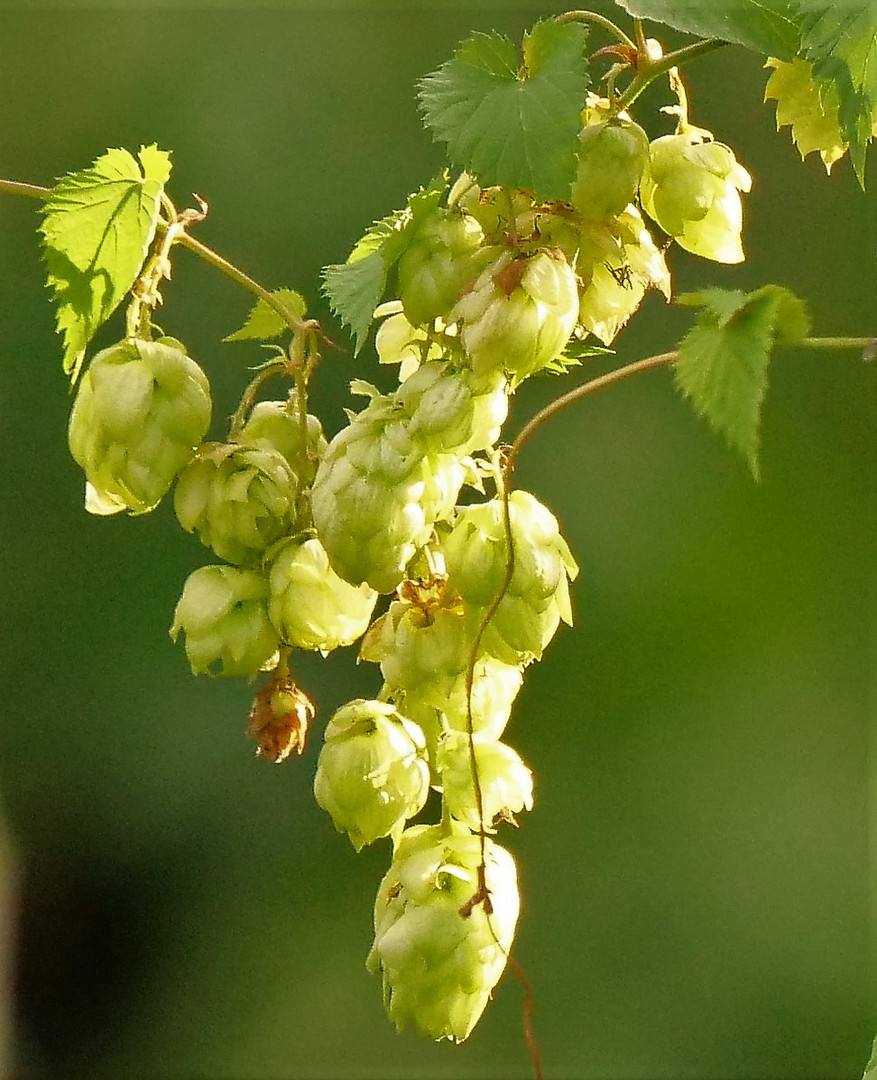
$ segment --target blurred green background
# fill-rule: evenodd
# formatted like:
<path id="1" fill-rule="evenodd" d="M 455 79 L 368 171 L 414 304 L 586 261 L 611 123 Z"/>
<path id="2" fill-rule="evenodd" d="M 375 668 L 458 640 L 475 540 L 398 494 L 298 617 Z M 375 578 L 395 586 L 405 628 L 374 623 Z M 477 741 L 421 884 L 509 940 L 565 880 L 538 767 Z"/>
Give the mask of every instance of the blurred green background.
<path id="1" fill-rule="evenodd" d="M 666 370 L 640 377 L 562 414 L 531 441 L 517 477 L 557 513 L 582 569 L 574 594 L 577 621 L 529 674 L 507 736 L 536 772 L 537 807 L 506 842 L 519 860 L 524 905 L 516 952 L 533 984 L 546 1077 L 588 1080 L 847 1078 L 860 1076 L 877 1022 L 873 952 L 874 892 L 869 893 L 869 783 L 868 743 L 874 724 L 877 369 L 851 354 L 784 353 L 775 363 L 765 412 L 761 485 L 677 397 Z M 460 1048 L 396 1034 L 383 1017 L 378 981 L 365 971 L 374 892 L 389 858 L 386 844 L 357 857 L 313 803 L 311 784 L 322 723 L 339 703 L 378 690 L 378 670 L 345 656 L 306 658 L 297 669 L 322 711 L 307 755 L 278 768 L 256 758 L 243 734 L 251 687 L 193 677 L 166 632 L 183 579 L 210 556 L 176 527 L 168 505 L 145 519 L 93 519 L 82 511 L 82 480 L 65 447 L 68 396 L 27 199 L 0 198 L 0 400 L 4 723 L 0 727 L 0 793 L 23 865 L 18 942 L 18 1076 L 249 1078 L 525 1078 L 520 987 L 506 975 L 474 1036 Z M 342 341 L 318 294 L 319 267 L 343 259 L 366 223 L 399 205 L 442 161 L 418 120 L 413 87 L 473 28 L 513 35 L 561 7 L 533 3 L 302 5 L 23 10 L 0 4 L 0 176 L 45 184 L 112 147 L 154 142 L 175 152 L 170 192 L 180 207 L 197 191 L 212 207 L 196 234 L 268 285 L 298 287 Z M 762 98 L 760 58 L 732 47 L 687 68 L 694 120 L 734 147 L 756 181 L 746 205 L 746 264 L 726 268 L 672 252 L 677 292 L 708 284 L 747 289 L 776 280 L 808 298 L 817 333 L 877 333 L 877 161 L 865 196 L 844 161 L 829 180 L 815 158 L 802 164 Z M 249 298 L 186 251 L 179 251 L 160 320 L 210 372 L 221 416 L 231 411 L 259 348 L 217 344 L 247 313 Z M 653 295 L 617 343 L 619 363 L 672 347 L 688 319 Z M 347 351 L 327 356 L 314 397 L 331 433 L 341 427 L 350 377 L 381 378 L 368 352 L 354 362 Z M 564 381 L 535 379 L 516 396 L 509 431 L 591 368 Z M 652 108 L 670 100 L 662 88 L 640 117 L 653 137 L 671 128 Z M 117 320 L 96 343 L 120 336 Z"/>

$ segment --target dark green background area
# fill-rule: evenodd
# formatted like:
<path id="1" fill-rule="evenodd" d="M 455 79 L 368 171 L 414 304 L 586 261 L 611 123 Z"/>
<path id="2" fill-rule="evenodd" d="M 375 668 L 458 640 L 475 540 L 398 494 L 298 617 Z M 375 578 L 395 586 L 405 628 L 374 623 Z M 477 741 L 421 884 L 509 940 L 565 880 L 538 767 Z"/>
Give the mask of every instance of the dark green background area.
<path id="1" fill-rule="evenodd" d="M 576 629 L 565 629 L 527 679 L 507 735 L 536 772 L 536 809 L 502 837 L 519 861 L 523 907 L 516 952 L 533 984 L 547 1078 L 586 1080 L 825 1080 L 860 1076 L 877 1022 L 873 958 L 874 894 L 869 892 L 869 740 L 874 723 L 877 369 L 852 355 L 785 351 L 775 362 L 765 411 L 761 485 L 675 394 L 667 370 L 643 376 L 563 413 L 531 441 L 517 479 L 556 512 L 582 569 L 574 591 Z M 166 632 L 184 577 L 211 556 L 176 527 L 169 505 L 142 519 L 91 519 L 82 508 L 82 479 L 65 446 L 68 398 L 28 201 L 0 196 L 0 482 L 3 720 L 0 730 L 0 793 L 23 860 L 18 983 L 20 1076 L 248 1078 L 515 1078 L 528 1076 L 519 986 L 507 975 L 473 1037 L 460 1048 L 395 1033 L 382 1014 L 378 981 L 365 971 L 373 897 L 390 855 L 386 843 L 357 856 L 312 801 L 311 784 L 322 724 L 338 704 L 378 690 L 378 669 L 347 656 L 307 657 L 296 668 L 321 710 L 308 754 L 279 768 L 257 759 L 243 733 L 252 687 L 192 677 Z M 398 205 L 442 163 L 418 120 L 412 87 L 471 29 L 518 33 L 558 7 L 508 4 L 357 4 L 257 9 L 2 10 L 0 17 L 0 176 L 45 184 L 112 147 L 154 142 L 175 152 L 170 193 L 181 207 L 198 191 L 212 207 L 197 234 L 271 287 L 298 287 L 346 348 L 327 355 L 314 397 L 330 433 L 341 427 L 349 378 L 385 379 L 368 350 L 355 362 L 319 297 L 318 268 L 342 260 L 365 225 Z M 863 196 L 844 161 L 829 179 L 813 157 L 803 165 L 762 99 L 761 59 L 731 48 L 687 69 L 694 119 L 734 147 L 756 180 L 746 204 L 746 264 L 725 268 L 672 251 L 677 292 L 710 284 L 746 289 L 775 280 L 808 299 L 817 333 L 877 333 L 877 183 Z M 217 343 L 244 319 L 249 298 L 186 251 L 178 251 L 160 320 L 211 374 L 219 418 L 231 411 L 259 347 Z M 617 342 L 618 363 L 673 347 L 690 317 L 653 296 Z M 599 369 L 592 361 L 565 380 L 533 380 L 514 399 L 512 433 L 549 397 Z M 670 130 L 663 88 L 640 117 L 653 137 Z M 96 344 L 121 336 L 118 318 Z"/>

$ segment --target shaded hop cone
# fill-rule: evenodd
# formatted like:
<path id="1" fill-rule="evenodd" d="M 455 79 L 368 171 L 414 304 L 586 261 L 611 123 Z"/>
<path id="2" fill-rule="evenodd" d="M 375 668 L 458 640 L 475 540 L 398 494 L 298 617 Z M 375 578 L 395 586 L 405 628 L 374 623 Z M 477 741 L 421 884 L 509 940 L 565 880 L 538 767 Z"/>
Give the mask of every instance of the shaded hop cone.
<path id="1" fill-rule="evenodd" d="M 684 249 L 706 258 L 723 263 L 743 262 L 744 255 L 741 243 L 742 213 L 740 191 L 749 192 L 751 185 L 751 175 L 737 162 L 732 150 L 724 144 L 708 140 L 706 132 L 691 130 L 680 134 L 663 136 L 650 143 L 650 165 L 641 185 L 641 203 L 646 213 Z"/>
<path id="2" fill-rule="evenodd" d="M 465 475 L 464 469 L 451 467 L 456 463 L 430 461 L 422 442 L 413 435 L 401 404 L 392 396 L 380 395 L 331 441 L 311 489 L 313 522 L 335 572 L 352 584 L 367 583 L 379 592 L 391 592 L 405 576 L 405 570 L 414 553 L 427 542 L 438 514 L 449 513 Z"/>
<path id="3" fill-rule="evenodd" d="M 289 401 L 262 401 L 255 405 L 241 431 L 237 441 L 244 444 L 277 451 L 285 458 L 296 475 L 301 487 L 309 487 L 313 480 L 319 460 L 325 451 L 327 444 L 320 421 L 314 414 L 306 414 L 303 427 L 293 394 Z"/>
<path id="4" fill-rule="evenodd" d="M 525 664 L 539 658 L 562 620 L 572 624 L 568 583 L 579 571 L 553 515 L 529 493 L 517 489 L 510 496 L 510 514 L 516 564 L 511 582 L 482 638 L 483 651 L 508 664 Z M 462 598 L 468 622 L 474 633 L 500 590 L 505 578 L 508 555 L 501 499 L 462 508 L 451 532 L 441 543 L 448 571 L 448 591 Z"/>
<path id="5" fill-rule="evenodd" d="M 253 676 L 269 664 L 279 645 L 278 636 L 269 619 L 267 609 L 269 589 L 267 578 L 258 572 L 225 565 L 199 567 L 188 577 L 175 610 L 170 635 L 175 641 L 182 630 L 185 636 L 185 649 L 193 674 L 219 674 L 229 676 Z"/>
<path id="6" fill-rule="evenodd" d="M 477 733 L 473 737 L 481 797 L 484 828 L 490 828 L 498 817 L 532 809 L 532 774 L 515 750 L 506 744 Z M 482 827 L 473 783 L 469 737 L 465 733 L 448 731 L 438 741 L 435 759 L 444 806 L 454 818 L 476 832 Z"/>
<path id="7" fill-rule="evenodd" d="M 299 479 L 284 456 L 275 450 L 232 443 L 210 443 L 203 445 L 180 475 L 175 491 L 174 506 L 178 520 L 185 530 L 196 533 L 204 544 L 222 558 L 237 565 L 257 562 L 271 544 L 291 531 L 294 524 L 296 502 L 299 492 Z"/>
<path id="8" fill-rule="evenodd" d="M 208 378 L 175 339 L 164 338 L 154 342 L 141 340 L 123 341 L 97 354 L 82 378 L 69 421 L 68 438 L 71 455 L 86 473 L 86 510 L 104 516 L 126 510 L 135 514 L 148 512 L 157 505 L 205 435 L 212 415 Z"/>
<path id="9" fill-rule="evenodd" d="M 542 369 L 562 353 L 578 318 L 578 289 L 575 275 L 564 255 L 557 249 L 543 249 L 530 256 L 515 256 L 508 250 L 500 251 L 454 308 L 450 316 L 461 324 L 460 337 L 473 369 L 478 375 L 494 370 L 503 371 L 519 380 Z"/>
<path id="10" fill-rule="evenodd" d="M 289 677 L 276 677 L 257 692 L 248 717 L 248 735 L 258 741 L 256 754 L 277 763 L 283 763 L 294 751 L 300 755 L 304 752 L 309 725 L 315 714 L 314 704 Z"/>
<path id="11" fill-rule="evenodd" d="M 423 736 L 417 726 L 399 714 L 393 706 L 382 702 L 356 699 L 337 711 L 327 726 L 314 781 L 314 793 L 318 805 L 329 813 L 337 830 L 347 834 L 356 850 L 386 835 L 397 841 L 407 820 L 422 809 L 429 791 L 429 773 Z"/>
<path id="12" fill-rule="evenodd" d="M 373 623 L 363 640 L 360 653 L 361 659 L 379 663 L 386 684 L 395 690 L 413 691 L 424 701 L 441 706 L 466 669 L 470 652 L 470 636 L 466 621 L 461 612 L 437 605 L 422 605 L 394 599 L 386 613 Z"/>
<path id="13" fill-rule="evenodd" d="M 596 222 L 607 221 L 620 213 L 636 196 L 641 179 L 649 161 L 649 140 L 643 129 L 633 122 L 620 119 L 613 119 L 605 122 L 585 126 L 580 133 L 577 151 L 577 174 L 572 186 L 570 200 L 575 208 L 585 220 Z"/>
<path id="14" fill-rule="evenodd" d="M 325 549 L 318 538 L 292 539 L 282 544 L 272 557 L 269 569 L 270 594 L 269 615 L 283 642 L 302 649 L 326 652 L 351 644 L 363 635 L 369 624 L 378 594 L 366 584 L 355 586 L 342 579 L 331 569 Z"/>
<path id="15" fill-rule="evenodd" d="M 580 294 L 579 322 L 607 346 L 639 307 L 648 288 L 658 288 L 669 301 L 671 294 L 671 278 L 663 254 L 656 246 L 636 208 L 631 204 L 610 223 L 582 232 L 577 270 L 584 285 Z"/>
<path id="16" fill-rule="evenodd" d="M 422 224 L 398 263 L 399 292 L 405 316 L 413 326 L 422 326 L 448 314 L 466 284 L 475 276 L 484 260 L 480 246 L 484 236 L 476 218 L 456 210 L 439 209 Z"/>
<path id="17" fill-rule="evenodd" d="M 481 857 L 480 839 L 458 824 L 446 831 L 442 826 L 413 826 L 402 834 L 389 869 L 379 887 L 374 913 L 375 939 L 367 960 L 368 969 L 382 975 L 384 1003 L 389 1016 L 399 1030 L 411 1026 L 427 1037 L 436 1040 L 447 1038 L 459 1043 L 467 1038 L 480 1017 L 503 970 L 513 940 L 519 905 L 515 865 L 510 853 L 489 839 L 485 840 L 485 881 L 490 903 L 471 903 L 478 890 L 478 869 Z"/>
<path id="18" fill-rule="evenodd" d="M 431 454 L 446 453 L 464 456 L 489 448 L 496 442 L 508 411 L 508 391 L 503 374 L 497 370 L 479 378 L 470 370 L 455 370 L 447 364 L 431 362 L 422 365 L 404 381 L 394 395 L 409 416 L 411 432 Z"/>

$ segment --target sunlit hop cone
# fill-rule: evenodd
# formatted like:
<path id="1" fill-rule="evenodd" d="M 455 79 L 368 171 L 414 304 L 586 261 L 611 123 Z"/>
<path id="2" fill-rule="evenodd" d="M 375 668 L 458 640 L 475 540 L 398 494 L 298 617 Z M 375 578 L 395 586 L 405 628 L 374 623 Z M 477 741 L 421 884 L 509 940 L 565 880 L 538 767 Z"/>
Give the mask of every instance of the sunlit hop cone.
<path id="1" fill-rule="evenodd" d="M 633 122 L 620 119 L 613 119 L 606 122 L 587 125 L 580 131 L 577 153 L 577 174 L 572 186 L 570 200 L 575 208 L 585 220 L 595 222 L 607 221 L 621 212 L 636 196 L 640 182 L 649 160 L 649 140 L 643 129 Z"/>
<path id="2" fill-rule="evenodd" d="M 539 658 L 562 620 L 572 624 L 568 583 L 579 571 L 553 515 L 529 493 L 517 489 L 510 496 L 510 514 L 516 564 L 511 583 L 482 637 L 483 651 L 508 664 L 522 664 Z M 499 592 L 506 575 L 507 551 L 502 502 L 498 499 L 462 508 L 453 529 L 442 545 L 447 566 L 449 594 L 461 597 L 470 627 L 477 628 Z"/>
<path id="3" fill-rule="evenodd" d="M 532 809 L 532 774 L 515 750 L 503 743 L 476 733 L 473 738 L 482 804 L 481 808 L 483 819 L 479 815 L 472 775 L 469 736 L 463 733 L 449 731 L 439 739 L 435 759 L 444 805 L 452 816 L 476 832 L 483 828 L 490 829 L 496 818 Z"/>
<path id="4" fill-rule="evenodd" d="M 578 291 L 575 274 L 560 250 L 539 250 L 532 256 L 515 257 L 508 249 L 498 252 L 494 260 L 479 276 L 451 313 L 451 317 L 461 324 L 460 339 L 477 375 L 497 369 L 521 379 L 542 369 L 563 351 L 578 318 Z"/>
<path id="5" fill-rule="evenodd" d="M 447 493 L 426 492 L 432 467 L 421 440 L 411 435 L 410 422 L 399 402 L 393 396 L 376 395 L 367 408 L 333 439 L 318 470 L 312 490 L 313 521 L 335 572 L 354 585 L 365 582 L 380 592 L 391 592 L 403 578 L 408 562 L 429 537 L 436 515 L 448 505 Z M 463 472 L 459 471 L 457 477 L 462 484 Z"/>
<path id="6" fill-rule="evenodd" d="M 440 826 L 414 826 L 402 834 L 391 865 L 379 888 L 374 915 L 375 939 L 367 960 L 368 969 L 382 975 L 385 1006 L 397 1028 L 414 1027 L 427 1038 L 464 1041 L 477 1023 L 504 968 L 513 939 L 519 906 L 515 866 L 510 853 L 489 839 L 485 840 L 486 881 L 489 903 L 471 903 L 478 891 L 478 868 L 481 857 L 480 838 L 453 824 L 448 830 Z"/>
<path id="7" fill-rule="evenodd" d="M 194 674 L 219 674 L 227 676 L 254 676 L 272 660 L 280 641 L 268 617 L 267 605 L 269 589 L 267 579 L 257 572 L 224 565 L 200 567 L 188 577 L 175 610 L 170 635 L 175 641 L 180 632 L 184 632 L 186 654 Z"/>
<path id="8" fill-rule="evenodd" d="M 431 323 L 437 318 L 445 316 L 453 306 L 463 288 L 478 272 L 479 247 L 483 239 L 482 230 L 475 218 L 459 211 L 439 209 L 422 224 L 411 244 L 399 260 L 398 273 L 400 295 L 406 319 L 415 326 Z"/>
<path id="9" fill-rule="evenodd" d="M 425 803 L 429 788 L 429 773 L 423 736 L 418 727 L 400 715 L 393 706 L 382 702 L 357 699 L 339 709 L 328 724 L 314 782 L 316 803 L 329 813 L 337 830 L 347 834 L 356 850 L 386 835 L 398 839 L 406 820 L 418 813 Z"/>
<path id="10" fill-rule="evenodd" d="M 290 539 L 273 554 L 269 569 L 270 593 L 269 613 L 273 623 L 284 642 L 302 649 L 326 652 L 351 644 L 363 635 L 369 624 L 378 594 L 367 585 L 354 586 L 339 577 L 330 567 L 327 555 L 319 539 Z"/>
<path id="11" fill-rule="evenodd" d="M 174 496 L 174 509 L 183 529 L 196 532 L 202 542 L 222 558 L 237 564 L 247 564 L 258 560 L 270 544 L 289 533 L 294 521 L 300 482 L 284 456 L 275 450 L 230 443 L 211 443 L 203 445 L 179 477 Z"/>
<path id="12" fill-rule="evenodd" d="M 138 340 L 122 342 L 98 353 L 83 376 L 71 414 L 68 433 L 71 454 L 86 473 L 86 510 L 104 516 L 125 510 L 140 514 L 155 508 L 206 433 L 212 412 L 208 378 L 177 341 L 167 338 L 153 342 Z"/>
<path id="13" fill-rule="evenodd" d="M 394 395 L 410 418 L 410 430 L 430 454 L 448 452 L 461 456 L 491 447 L 498 437 L 508 411 L 508 393 L 505 379 L 499 371 L 479 378 L 470 370 L 457 371 L 444 363 L 429 363 L 423 365 L 403 382 Z"/>
<path id="14" fill-rule="evenodd" d="M 467 732 L 469 721 L 467 682 L 467 671 L 462 671 L 446 690 L 443 698 L 438 698 L 433 687 L 428 683 L 417 689 L 403 691 L 385 686 L 383 693 L 390 693 L 401 712 L 419 725 L 426 736 L 430 759 L 434 762 L 436 746 L 445 731 Z M 482 657 L 476 662 L 473 673 L 471 704 L 471 719 L 473 731 L 495 741 L 500 737 L 508 722 L 514 700 L 522 684 L 522 672 L 519 666 L 504 664 L 492 657 Z"/>
<path id="15" fill-rule="evenodd" d="M 683 133 L 664 136 L 653 141 L 650 146 L 650 166 L 640 188 L 642 206 L 648 215 L 683 248 L 697 255 L 723 263 L 743 262 L 744 255 L 741 243 L 742 215 L 740 191 L 749 192 L 751 185 L 751 175 L 736 161 L 733 151 L 725 145 L 708 139 L 709 133 L 694 129 Z"/>
<path id="16" fill-rule="evenodd" d="M 610 223 L 584 230 L 580 235 L 580 254 L 577 269 L 583 285 L 580 295 L 579 322 L 607 346 L 639 307 L 648 288 L 657 288 L 669 301 L 671 294 L 671 278 L 663 255 L 655 245 L 639 213 L 633 205 L 629 205 Z"/>
<path id="17" fill-rule="evenodd" d="M 361 659 L 381 664 L 382 675 L 390 688 L 415 692 L 422 699 L 441 707 L 469 662 L 470 639 L 463 613 L 435 604 L 429 606 L 395 599 L 386 612 L 370 627 L 361 647 Z"/>

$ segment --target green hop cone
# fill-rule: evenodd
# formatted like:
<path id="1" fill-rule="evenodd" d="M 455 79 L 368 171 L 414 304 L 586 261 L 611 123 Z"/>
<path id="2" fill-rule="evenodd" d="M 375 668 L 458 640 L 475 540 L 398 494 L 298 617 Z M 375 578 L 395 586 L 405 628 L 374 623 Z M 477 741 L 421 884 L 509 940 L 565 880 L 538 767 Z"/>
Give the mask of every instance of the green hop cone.
<path id="1" fill-rule="evenodd" d="M 432 764 L 440 737 L 447 731 L 468 732 L 468 701 L 466 672 L 465 670 L 449 685 L 443 698 L 439 698 L 429 683 L 417 689 L 402 691 L 395 687 L 385 686 L 381 694 L 390 694 L 400 711 L 418 724 L 424 732 Z M 522 684 L 523 675 L 520 666 L 505 664 L 492 657 L 482 657 L 477 660 L 473 672 L 471 704 L 472 729 L 476 733 L 492 740 L 499 739 L 509 720 L 514 700 Z"/>
<path id="2" fill-rule="evenodd" d="M 139 340 L 121 342 L 97 354 L 81 380 L 69 421 L 68 437 L 71 454 L 86 473 L 86 510 L 104 516 L 126 510 L 135 514 L 148 512 L 157 505 L 205 435 L 210 422 L 211 400 L 207 376 L 174 339 L 165 338 L 154 342 Z"/>
<path id="3" fill-rule="evenodd" d="M 568 583 L 579 571 L 553 515 L 529 493 L 517 489 L 510 495 L 509 506 L 516 563 L 511 582 L 482 638 L 483 651 L 508 664 L 525 664 L 539 658 L 562 620 L 572 624 Z M 462 508 L 450 534 L 443 541 L 442 548 L 447 565 L 449 594 L 457 594 L 462 599 L 470 628 L 477 628 L 500 590 L 506 574 L 507 550 L 502 501 L 498 499 Z"/>
<path id="4" fill-rule="evenodd" d="M 407 820 L 422 809 L 429 791 L 429 773 L 423 736 L 417 726 L 400 715 L 393 706 L 382 702 L 357 699 L 338 709 L 327 726 L 314 781 L 314 793 L 318 805 L 329 813 L 337 830 L 347 834 L 357 851 L 380 838 L 390 836 L 397 840 Z"/>
<path id="5" fill-rule="evenodd" d="M 395 690 L 407 690 L 417 693 L 420 698 L 440 707 L 444 702 L 468 664 L 470 649 L 469 632 L 463 615 L 444 607 L 394 600 L 387 611 L 370 627 L 361 647 L 360 659 L 379 663 L 386 684 Z"/>
<path id="6" fill-rule="evenodd" d="M 479 248 L 483 239 L 482 229 L 475 218 L 459 211 L 439 209 L 422 224 L 413 240 L 400 259 L 398 265 L 399 290 L 405 316 L 414 327 L 430 324 L 437 318 L 447 315 L 465 286 L 478 271 Z"/>
<path id="7" fill-rule="evenodd" d="M 570 201 L 585 221 L 602 222 L 617 216 L 636 196 L 640 182 L 649 161 L 649 142 L 646 133 L 635 123 L 620 119 L 614 119 L 606 122 L 587 125 L 580 131 L 577 153 L 577 174 L 572 186 Z"/>
<path id="8" fill-rule="evenodd" d="M 393 395 L 375 395 L 367 408 L 332 440 L 319 467 L 312 490 L 313 522 L 328 554 L 333 570 L 353 585 L 365 582 L 380 592 L 390 592 L 403 580 L 408 562 L 428 540 L 437 517 L 450 511 L 466 472 L 454 461 L 429 458 L 421 440 L 414 436 L 403 406 Z"/>
<path id="9" fill-rule="evenodd" d="M 293 526 L 299 489 L 299 479 L 283 455 L 275 450 L 232 443 L 211 443 L 203 445 L 178 479 L 174 497 L 174 507 L 179 522 L 186 531 L 196 532 L 202 542 L 222 558 L 237 565 L 258 561 L 270 545 L 288 533 Z"/>
<path id="10" fill-rule="evenodd" d="M 279 643 L 278 636 L 269 619 L 267 608 L 269 589 L 267 578 L 258 572 L 225 565 L 200 567 L 188 577 L 175 610 L 170 635 L 175 642 L 181 630 L 185 636 L 185 649 L 193 673 L 252 677 L 271 663 Z"/>
<path id="11" fill-rule="evenodd" d="M 242 428 L 238 440 L 242 444 L 277 451 L 285 458 L 296 475 L 302 488 L 312 484 L 318 462 L 325 452 L 327 444 L 319 419 L 311 414 L 306 414 L 303 426 L 293 396 L 287 401 L 263 401 L 256 404 Z"/>
<path id="12" fill-rule="evenodd" d="M 505 744 L 480 734 L 474 734 L 473 739 L 481 796 L 484 827 L 490 829 L 497 817 L 507 813 L 513 814 L 532 809 L 532 774 L 515 750 Z M 465 733 L 449 731 L 439 740 L 436 753 L 436 769 L 439 774 L 444 805 L 451 816 L 475 832 L 481 829 L 472 776 L 469 738 Z"/>
<path id="13" fill-rule="evenodd" d="M 430 1039 L 465 1040 L 480 1017 L 503 970 L 513 940 L 519 908 L 515 863 L 510 854 L 490 839 L 485 840 L 485 878 L 493 914 L 487 915 L 484 903 L 471 903 L 478 887 L 478 868 L 481 858 L 481 839 L 458 825 L 447 832 L 442 826 L 412 826 L 402 834 L 390 867 L 379 887 L 374 913 L 375 939 L 366 963 L 370 971 L 382 974 L 384 1003 L 389 1016 L 399 1030 L 411 1026 Z"/>
<path id="14" fill-rule="evenodd" d="M 365 584 L 354 586 L 343 580 L 331 569 L 326 552 L 318 538 L 303 540 L 292 539 L 284 543 L 273 557 L 269 570 L 270 593 L 269 612 L 272 622 L 284 643 L 303 649 L 326 652 L 352 644 L 366 631 L 377 599 L 377 593 Z"/>
<path id="15" fill-rule="evenodd" d="M 748 192 L 751 186 L 751 176 L 736 160 L 731 148 L 705 137 L 710 134 L 697 129 L 678 134 L 663 136 L 650 144 L 650 167 L 641 184 L 641 202 L 646 213 L 684 249 L 706 258 L 723 263 L 743 262 L 744 255 L 741 243 L 742 207 L 739 191 Z"/>
<path id="16" fill-rule="evenodd" d="M 442 354 L 441 346 L 436 341 L 430 341 L 426 330 L 413 327 L 403 313 L 401 302 L 396 300 L 381 305 L 375 310 L 374 317 L 382 319 L 375 336 L 375 348 L 378 355 L 379 363 L 387 365 L 399 364 L 399 379 L 403 380 L 416 370 L 423 361 L 439 359 Z"/>
<path id="17" fill-rule="evenodd" d="M 456 371 L 446 364 L 428 363 L 422 365 L 401 384 L 395 396 L 410 417 L 410 431 L 430 453 L 448 452 L 461 457 L 491 447 L 497 439 L 508 411 L 508 393 L 505 380 L 499 371 L 479 378 L 470 370 Z"/>
<path id="18" fill-rule="evenodd" d="M 587 242 L 581 245 L 578 269 L 583 282 L 583 288 L 580 295 L 579 322 L 606 345 L 610 345 L 617 334 L 639 307 L 648 288 L 657 288 L 669 301 L 671 293 L 671 278 L 663 255 L 655 245 L 638 211 L 631 204 L 611 224 L 588 230 Z"/>
<path id="19" fill-rule="evenodd" d="M 579 303 L 576 276 L 560 250 L 539 250 L 533 255 L 516 257 L 508 250 L 501 251 L 455 306 L 451 317 L 461 324 L 460 337 L 475 373 L 481 375 L 491 371 L 503 371 L 520 380 L 542 369 L 561 354 L 577 321 Z"/>

